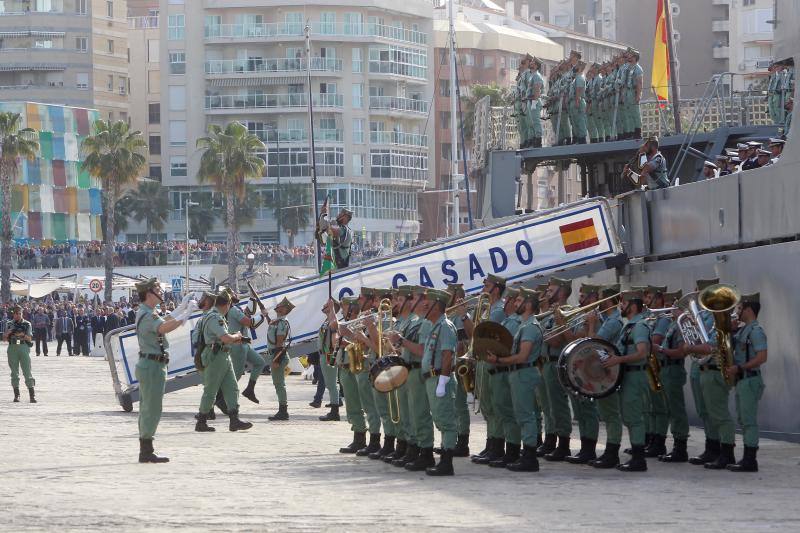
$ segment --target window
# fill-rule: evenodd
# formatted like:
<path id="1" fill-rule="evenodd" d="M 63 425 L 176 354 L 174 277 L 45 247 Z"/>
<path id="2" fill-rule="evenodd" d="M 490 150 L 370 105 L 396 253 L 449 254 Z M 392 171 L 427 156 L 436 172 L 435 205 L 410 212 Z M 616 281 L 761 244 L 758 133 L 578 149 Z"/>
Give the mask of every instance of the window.
<path id="1" fill-rule="evenodd" d="M 177 14 L 175 15 L 169 15 L 168 20 L 168 40 L 183 40 L 185 33 L 185 16 L 182 14 Z"/>
<path id="2" fill-rule="evenodd" d="M 364 135 L 364 129 L 365 119 L 353 119 L 353 143 L 363 144 L 365 142 Z"/>
<path id="3" fill-rule="evenodd" d="M 364 176 L 364 154 L 352 154 L 353 176 Z"/>
<path id="4" fill-rule="evenodd" d="M 151 179 L 155 179 L 160 181 L 162 177 L 162 170 L 160 165 L 151 165 L 149 168 L 149 176 Z"/>
<path id="5" fill-rule="evenodd" d="M 742 5 L 744 6 L 755 5 L 755 0 L 743 0 L 743 1 Z"/>
<path id="6" fill-rule="evenodd" d="M 336 35 L 336 16 L 334 12 L 321 12 L 320 15 L 320 26 L 319 30 L 320 34 L 325 35 Z"/>
<path id="7" fill-rule="evenodd" d="M 89 81 L 89 73 L 76 73 L 76 89 L 86 90 L 88 89 Z"/>
<path id="8" fill-rule="evenodd" d="M 362 83 L 358 83 L 356 84 L 352 84 L 352 107 L 358 109 L 362 108 L 363 104 L 363 89 L 364 87 Z"/>
<path id="9" fill-rule="evenodd" d="M 161 155 L 161 137 L 158 135 L 149 135 L 149 151 L 150 155 Z"/>
<path id="10" fill-rule="evenodd" d="M 450 85 L 449 80 L 444 80 L 440 79 L 439 82 L 439 95 L 443 97 L 449 97 L 450 95 Z"/>
<path id="11" fill-rule="evenodd" d="M 76 37 L 75 44 L 76 51 L 84 53 L 87 52 L 88 48 L 88 39 L 85 37 Z"/>
<path id="12" fill-rule="evenodd" d="M 494 56 L 488 56 L 488 55 L 483 57 L 483 64 L 484 68 L 493 68 L 495 63 L 495 59 Z"/>
<path id="13" fill-rule="evenodd" d="M 148 124 L 160 124 L 160 103 L 150 103 L 148 106 Z"/>
<path id="14" fill-rule="evenodd" d="M 463 54 L 463 59 L 462 57 L 463 65 L 464 66 L 474 66 L 475 63 L 475 59 L 474 55 L 470 54 Z"/>
<path id="15" fill-rule="evenodd" d="M 169 70 L 170 74 L 185 74 L 185 52 L 170 52 L 169 55 L 170 68 Z"/>
<path id="16" fill-rule="evenodd" d="M 113 75 L 108 75 L 107 78 L 107 90 L 111 92 L 113 92 L 114 88 L 114 79 Z"/>
<path id="17" fill-rule="evenodd" d="M 113 18 L 114 16 L 114 5 L 113 0 L 107 0 L 106 3 L 106 14 L 108 18 Z"/>
<path id="18" fill-rule="evenodd" d="M 560 15 L 555 15 L 553 18 L 553 24 L 560 27 L 567 27 L 570 25 L 571 19 L 568 14 L 562 14 Z"/>
<path id="19" fill-rule="evenodd" d="M 109 54 L 113 54 L 114 52 L 114 41 L 110 39 L 108 40 L 107 41 L 107 51 Z"/>
<path id="20" fill-rule="evenodd" d="M 363 70 L 362 49 L 358 48 L 352 48 L 352 73 L 361 73 Z"/>
<path id="21" fill-rule="evenodd" d="M 170 146 L 186 146 L 186 121 L 180 120 L 169 121 L 169 138 Z"/>
<path id="22" fill-rule="evenodd" d="M 442 129 L 449 129 L 451 120 L 451 116 L 450 112 L 446 111 L 440 111 L 440 123 L 439 127 Z"/>
<path id="23" fill-rule="evenodd" d="M 770 33 L 773 31 L 773 27 L 768 21 L 773 18 L 771 9 L 756 9 L 743 13 L 743 29 L 745 34 L 762 33 Z"/>
<path id="24" fill-rule="evenodd" d="M 420 78 L 426 78 L 427 74 L 427 51 L 423 49 L 417 49 L 400 46 L 390 45 L 383 45 L 369 47 L 369 72 L 373 73 L 399 75 Z"/>
<path id="25" fill-rule="evenodd" d="M 169 86 L 168 90 L 169 92 L 169 107 L 170 111 L 186 111 L 186 89 L 184 85 L 179 85 L 177 86 Z"/>
<path id="26" fill-rule="evenodd" d="M 517 56 L 513 56 L 515 57 L 510 57 L 509 62 L 509 67 L 510 69 L 515 71 L 519 69 L 520 62 L 520 58 Z"/>
<path id="27" fill-rule="evenodd" d="M 118 82 L 118 91 L 120 95 L 126 95 L 128 91 L 127 90 L 127 78 L 123 77 L 119 77 Z"/>
<path id="28" fill-rule="evenodd" d="M 583 25 L 587 23 L 586 20 L 586 16 L 584 15 L 578 15 L 578 18 L 577 22 L 579 25 Z"/>
<path id="29" fill-rule="evenodd" d="M 87 13 L 87 2 L 90 0 L 75 0 L 75 13 L 81 15 L 86 15 Z"/>
<path id="30" fill-rule="evenodd" d="M 159 63 L 159 39 L 149 39 L 148 42 L 148 62 L 153 63 Z"/>
<path id="31" fill-rule="evenodd" d="M 173 177 L 187 177 L 187 162 L 185 157 L 176 156 L 170 158 L 170 175 Z"/>

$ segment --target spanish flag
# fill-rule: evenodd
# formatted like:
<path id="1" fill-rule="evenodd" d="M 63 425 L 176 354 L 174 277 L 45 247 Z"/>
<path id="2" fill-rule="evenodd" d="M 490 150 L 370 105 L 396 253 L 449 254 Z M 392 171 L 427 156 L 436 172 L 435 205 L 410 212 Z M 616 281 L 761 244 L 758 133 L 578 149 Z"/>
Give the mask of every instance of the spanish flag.
<path id="1" fill-rule="evenodd" d="M 669 79 L 670 75 L 669 70 L 669 56 L 667 40 L 666 12 L 667 2 L 664 0 L 658 0 L 657 5 L 657 13 L 654 42 L 654 50 L 651 79 L 651 85 L 659 101 L 662 106 L 667 103 L 669 99 L 668 92 Z"/>
<path id="2" fill-rule="evenodd" d="M 587 218 L 587 219 L 560 226 L 560 231 L 565 251 L 568 253 L 574 252 L 599 245 L 599 241 L 593 218 Z"/>

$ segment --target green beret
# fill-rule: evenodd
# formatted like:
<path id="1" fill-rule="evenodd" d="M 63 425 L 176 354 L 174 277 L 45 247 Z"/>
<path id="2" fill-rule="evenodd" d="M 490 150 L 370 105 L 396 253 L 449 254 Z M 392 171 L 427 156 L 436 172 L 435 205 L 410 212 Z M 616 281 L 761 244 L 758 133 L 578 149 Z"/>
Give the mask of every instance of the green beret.
<path id="1" fill-rule="evenodd" d="M 413 296 L 415 287 L 412 285 L 402 285 L 396 288 L 398 296 L 408 297 Z"/>
<path id="2" fill-rule="evenodd" d="M 665 301 L 671 301 L 680 299 L 683 295 L 682 289 L 678 289 L 678 290 L 670 292 L 666 292 L 664 293 L 664 297 Z"/>
<path id="3" fill-rule="evenodd" d="M 710 279 L 700 279 L 696 280 L 696 286 L 698 291 L 701 291 L 709 286 L 719 284 L 719 278 L 712 278 Z"/>
<path id="4" fill-rule="evenodd" d="M 439 289 L 428 289 L 425 295 L 427 299 L 442 303 L 447 306 L 450 301 L 452 295 L 446 291 Z"/>
<path id="5" fill-rule="evenodd" d="M 647 285 L 644 292 L 648 292 L 656 294 L 661 294 L 663 295 L 667 290 L 667 286 L 663 286 Z"/>
<path id="6" fill-rule="evenodd" d="M 759 303 L 760 305 L 760 293 L 752 293 L 754 294 L 742 295 L 741 300 L 741 304 L 754 303 Z"/>
<path id="7" fill-rule="evenodd" d="M 601 290 L 600 295 L 602 298 L 606 298 L 617 295 L 620 291 L 620 284 L 611 284 L 604 286 Z"/>
<path id="8" fill-rule="evenodd" d="M 626 290 L 628 291 L 623 291 L 621 297 L 624 302 L 628 302 L 632 300 L 643 300 L 643 293 L 638 290 Z"/>
<path id="9" fill-rule="evenodd" d="M 505 286 L 507 284 L 507 280 L 506 279 L 501 277 L 494 274 L 488 274 L 486 278 L 486 281 L 488 281 L 496 285 L 501 285 Z"/>
<path id="10" fill-rule="evenodd" d="M 136 283 L 135 286 L 136 290 L 140 293 L 147 292 L 157 287 L 160 287 L 160 283 L 156 277 L 153 277 L 146 280 Z"/>
<path id="11" fill-rule="evenodd" d="M 275 306 L 275 310 L 276 309 L 280 307 L 285 307 L 283 308 L 287 309 L 287 313 L 292 311 L 293 310 L 295 306 L 285 297 Z"/>
<path id="12" fill-rule="evenodd" d="M 556 277 L 551 277 L 549 281 L 549 285 L 555 285 L 559 287 L 566 288 L 572 288 L 572 280 L 565 279 Z"/>
<path id="13" fill-rule="evenodd" d="M 580 294 L 599 294 L 601 286 L 592 284 L 582 283 L 580 287 Z"/>

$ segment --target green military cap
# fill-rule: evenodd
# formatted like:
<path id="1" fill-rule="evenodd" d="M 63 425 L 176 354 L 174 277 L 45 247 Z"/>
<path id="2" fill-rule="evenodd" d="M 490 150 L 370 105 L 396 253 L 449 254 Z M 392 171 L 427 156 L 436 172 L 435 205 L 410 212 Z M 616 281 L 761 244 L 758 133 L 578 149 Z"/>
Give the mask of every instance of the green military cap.
<path id="1" fill-rule="evenodd" d="M 446 291 L 457 296 L 459 295 L 464 296 L 465 292 L 462 283 L 446 283 Z"/>
<path id="2" fill-rule="evenodd" d="M 671 301 L 680 299 L 683 295 L 682 289 L 678 289 L 678 290 L 670 292 L 666 292 L 664 293 L 664 297 L 665 301 Z"/>
<path id="3" fill-rule="evenodd" d="M 372 288 L 366 287 L 361 287 L 360 291 L 360 295 L 369 298 L 374 296 L 376 291 Z"/>
<path id="4" fill-rule="evenodd" d="M 415 287 L 412 285 L 402 285 L 397 287 L 397 294 L 401 296 L 408 297 L 412 296 L 414 292 Z"/>
<path id="5" fill-rule="evenodd" d="M 513 299 L 517 297 L 520 293 L 523 287 L 508 287 L 504 293 L 504 297 L 508 299 Z"/>
<path id="6" fill-rule="evenodd" d="M 617 295 L 620 291 L 620 284 L 611 284 L 604 286 L 601 290 L 601 294 L 600 292 L 601 297 L 605 298 Z"/>
<path id="7" fill-rule="evenodd" d="M 642 291 L 638 290 L 628 290 L 622 292 L 621 297 L 624 302 L 628 302 L 632 300 L 643 300 L 643 295 Z"/>
<path id="8" fill-rule="evenodd" d="M 545 293 L 547 291 L 549 287 L 549 283 L 541 283 L 543 284 L 538 284 L 535 288 L 536 291 L 541 293 Z"/>
<path id="9" fill-rule="evenodd" d="M 709 279 L 700 279 L 696 280 L 696 286 L 698 291 L 701 291 L 710 286 L 715 285 L 719 283 L 719 278 L 713 278 Z"/>
<path id="10" fill-rule="evenodd" d="M 556 285 L 560 287 L 571 288 L 572 286 L 572 280 L 565 279 L 556 277 L 550 277 L 548 285 Z"/>
<path id="11" fill-rule="evenodd" d="M 215 301 L 215 305 L 219 306 L 220 305 L 225 305 L 231 303 L 231 297 L 230 293 L 226 290 L 221 290 L 216 296 Z"/>
<path id="12" fill-rule="evenodd" d="M 341 304 L 344 305 L 348 306 L 357 304 L 357 297 L 351 296 L 341 297 Z"/>
<path id="13" fill-rule="evenodd" d="M 428 289 L 429 291 L 429 287 L 424 286 L 420 285 L 415 285 L 413 290 L 414 294 L 416 294 L 424 296 L 427 291 Z"/>
<path id="14" fill-rule="evenodd" d="M 533 57 L 531 60 L 531 62 L 536 64 L 540 66 L 542 65 L 542 60 L 537 57 Z"/>
<path id="15" fill-rule="evenodd" d="M 275 306 L 275 310 L 276 309 L 280 307 L 284 307 L 287 311 L 287 313 L 292 311 L 293 310 L 295 306 L 288 300 L 289 299 L 285 297 Z"/>
<path id="16" fill-rule="evenodd" d="M 591 294 L 595 293 L 599 294 L 601 287 L 600 285 L 596 285 L 592 284 L 582 283 L 579 292 L 582 294 Z"/>
<path id="17" fill-rule="evenodd" d="M 336 218 L 338 219 L 339 218 L 343 216 L 348 216 L 351 220 L 353 217 L 353 212 L 346 208 L 342 208 Z"/>
<path id="18" fill-rule="evenodd" d="M 438 289 L 431 289 L 429 288 L 426 292 L 426 297 L 427 299 L 442 303 L 445 305 L 449 304 L 451 298 L 451 294 L 444 290 Z"/>
<path id="19" fill-rule="evenodd" d="M 504 278 L 491 273 L 487 275 L 486 280 L 487 281 L 491 282 L 496 285 L 501 285 L 505 286 L 507 284 L 507 280 Z"/>
<path id="20" fill-rule="evenodd" d="M 663 286 L 647 285 L 644 292 L 648 292 L 656 294 L 664 294 L 667 290 L 667 286 Z"/>
<path id="21" fill-rule="evenodd" d="M 375 289 L 374 290 L 374 296 L 381 299 L 391 297 L 393 289 L 389 288 L 377 288 Z"/>
<path id="22" fill-rule="evenodd" d="M 629 287 L 629 290 L 638 291 L 642 292 L 642 293 L 646 292 L 648 286 L 646 285 L 633 285 Z"/>
<path id="23" fill-rule="evenodd" d="M 753 294 L 742 295 L 741 298 L 741 304 L 754 303 L 759 303 L 760 305 L 760 293 L 751 293 Z"/>
<path id="24" fill-rule="evenodd" d="M 540 298 L 540 293 L 534 290 L 524 287 L 519 287 L 518 291 L 520 296 L 525 300 L 531 300 L 538 301 Z"/>
<path id="25" fill-rule="evenodd" d="M 141 293 L 149 291 L 157 287 L 160 287 L 160 283 L 156 277 L 153 277 L 146 280 L 136 283 L 135 286 L 137 292 Z"/>

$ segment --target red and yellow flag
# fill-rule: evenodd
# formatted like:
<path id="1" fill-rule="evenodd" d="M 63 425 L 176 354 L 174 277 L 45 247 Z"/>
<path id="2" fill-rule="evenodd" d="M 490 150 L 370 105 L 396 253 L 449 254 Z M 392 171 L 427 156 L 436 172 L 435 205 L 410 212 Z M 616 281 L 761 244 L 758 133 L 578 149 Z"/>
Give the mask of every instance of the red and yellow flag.
<path id="1" fill-rule="evenodd" d="M 651 80 L 651 85 L 661 105 L 668 103 L 668 89 L 670 73 L 669 70 L 669 54 L 667 40 L 666 11 L 666 6 L 667 2 L 664 0 L 658 0 L 657 5 L 657 14 L 655 30 L 653 58 Z"/>
<path id="2" fill-rule="evenodd" d="M 598 235 L 592 218 L 587 219 L 564 225 L 559 227 L 565 251 L 568 253 L 574 252 L 599 245 Z"/>

